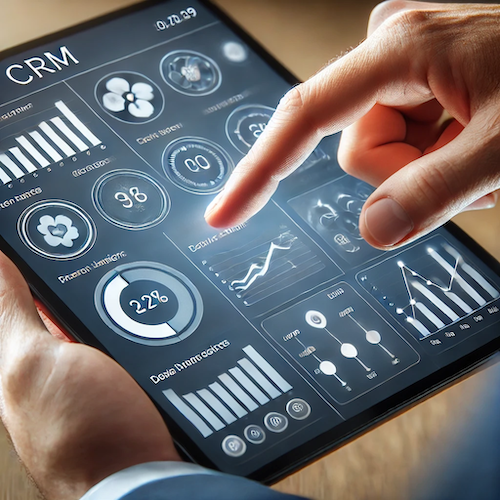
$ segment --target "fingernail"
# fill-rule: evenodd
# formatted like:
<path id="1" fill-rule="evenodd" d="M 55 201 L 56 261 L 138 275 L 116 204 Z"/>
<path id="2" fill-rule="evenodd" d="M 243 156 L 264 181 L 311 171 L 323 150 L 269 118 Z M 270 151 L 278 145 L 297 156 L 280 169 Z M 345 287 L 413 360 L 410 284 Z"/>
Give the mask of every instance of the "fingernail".
<path id="1" fill-rule="evenodd" d="M 490 209 L 495 207 L 497 202 L 497 198 L 496 193 L 492 193 L 477 200 L 462 210 L 462 212 L 469 211 L 477 210 Z"/>
<path id="2" fill-rule="evenodd" d="M 413 230 L 414 224 L 406 212 L 399 203 L 390 198 L 382 198 L 374 203 L 366 210 L 365 217 L 365 225 L 372 238 L 382 246 L 393 246 L 399 242 Z"/>
<path id="3" fill-rule="evenodd" d="M 223 198 L 224 192 L 225 191 L 222 191 L 216 196 L 208 206 L 205 212 L 204 217 L 207 218 L 215 209 L 220 203 Z"/>

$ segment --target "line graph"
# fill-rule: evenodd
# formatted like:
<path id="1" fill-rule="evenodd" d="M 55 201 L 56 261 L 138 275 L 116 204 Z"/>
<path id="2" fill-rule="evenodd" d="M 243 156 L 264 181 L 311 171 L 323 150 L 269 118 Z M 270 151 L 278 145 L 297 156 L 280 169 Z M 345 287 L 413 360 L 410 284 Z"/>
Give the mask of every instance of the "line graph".
<path id="1" fill-rule="evenodd" d="M 203 262 L 210 273 L 246 307 L 251 307 L 277 297 L 290 287 L 300 281 L 315 275 L 326 268 L 324 261 L 287 228 L 282 228 L 282 232 L 274 238 L 267 238 L 263 236 L 257 236 L 237 247 L 232 247 L 226 251 L 214 255 Z"/>
<path id="2" fill-rule="evenodd" d="M 407 326 L 416 338 L 423 339 L 453 325 L 458 323 L 500 297 L 500 292 L 480 271 L 467 262 L 463 255 L 439 235 L 426 242 L 365 272 L 360 273 L 358 280 L 374 296 L 401 322 Z M 468 330 L 472 327 L 464 324 L 458 327 Z"/>
<path id="3" fill-rule="evenodd" d="M 259 264 L 253 263 L 250 267 L 244 279 L 231 281 L 231 289 L 244 291 L 250 288 L 258 278 L 265 276 L 269 270 L 271 262 L 276 250 L 290 250 L 293 243 L 293 239 L 288 246 L 281 246 L 271 242 L 268 253 L 263 264 Z"/>

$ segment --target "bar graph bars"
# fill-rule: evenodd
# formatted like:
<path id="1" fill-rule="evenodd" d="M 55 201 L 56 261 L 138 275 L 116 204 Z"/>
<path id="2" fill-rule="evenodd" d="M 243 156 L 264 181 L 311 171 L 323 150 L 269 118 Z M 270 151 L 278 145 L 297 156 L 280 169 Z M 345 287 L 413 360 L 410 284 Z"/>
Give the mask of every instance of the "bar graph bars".
<path id="1" fill-rule="evenodd" d="M 437 237 L 424 244 L 420 245 L 361 274 L 359 280 L 391 313 L 411 331 L 416 338 L 424 339 L 464 319 L 500 297 L 500 291 L 472 265 L 468 263 L 462 254 L 441 237 Z"/>
<path id="2" fill-rule="evenodd" d="M 205 388 L 179 396 L 173 389 L 162 391 L 166 398 L 205 438 L 222 429 L 292 389 L 292 387 L 268 361 L 252 346 L 249 345 L 242 349 L 246 356 L 237 361 L 237 365 L 218 376 L 216 380 Z"/>
<path id="3" fill-rule="evenodd" d="M 17 144 L 0 154 L 0 182 L 7 184 L 26 175 L 48 167 L 53 164 L 102 144 L 101 140 L 87 127 L 63 101 L 57 101 L 54 106 L 60 114 L 38 124 L 35 129 L 14 137 Z"/>

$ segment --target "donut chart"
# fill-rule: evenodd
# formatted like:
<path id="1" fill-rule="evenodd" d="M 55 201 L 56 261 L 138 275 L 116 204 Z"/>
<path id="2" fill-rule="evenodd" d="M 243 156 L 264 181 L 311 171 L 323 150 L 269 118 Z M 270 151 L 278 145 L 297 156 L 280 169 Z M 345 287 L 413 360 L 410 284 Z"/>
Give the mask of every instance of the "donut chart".
<path id="1" fill-rule="evenodd" d="M 177 343 L 191 335 L 199 326 L 203 313 L 203 303 L 200 293 L 191 281 L 176 270 L 161 264 L 150 262 L 137 262 L 120 266 L 107 273 L 99 282 L 95 292 L 95 306 L 102 320 L 117 334 L 136 343 L 152 346 L 159 346 Z"/>

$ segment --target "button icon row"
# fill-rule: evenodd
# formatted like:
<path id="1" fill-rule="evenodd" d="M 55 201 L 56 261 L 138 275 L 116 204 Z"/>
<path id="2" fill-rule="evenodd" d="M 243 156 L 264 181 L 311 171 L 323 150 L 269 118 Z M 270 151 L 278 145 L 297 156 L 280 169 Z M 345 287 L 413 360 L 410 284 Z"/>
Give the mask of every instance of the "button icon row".
<path id="1" fill-rule="evenodd" d="M 237 458 L 243 456 L 247 450 L 247 446 L 244 440 L 236 435 L 228 435 L 222 442 L 222 448 L 225 454 L 233 458 Z M 286 406 L 286 413 L 293 419 L 299 421 L 307 419 L 311 413 L 311 406 L 304 400 L 300 398 L 296 398 L 289 400 Z M 282 433 L 289 427 L 289 421 L 286 415 L 276 412 L 269 412 L 264 418 L 263 423 L 267 430 L 273 433 L 278 434 Z M 264 443 L 266 439 L 266 434 L 263 428 L 255 424 L 250 424 L 244 430 L 244 437 L 249 443 L 258 445 Z"/>
<path id="2" fill-rule="evenodd" d="M 271 412 L 266 415 L 264 419 L 264 424 L 268 430 L 274 433 L 279 433 L 283 432 L 287 429 L 288 425 L 288 421 L 287 417 L 277 412 Z"/>
<path id="3" fill-rule="evenodd" d="M 310 416 L 311 412 L 311 408 L 309 404 L 305 400 L 298 398 L 294 398 L 287 403 L 286 408 L 287 413 L 295 420 L 304 420 Z"/>
<path id="4" fill-rule="evenodd" d="M 250 425 L 245 428 L 244 433 L 245 438 L 252 444 L 261 444 L 266 440 L 266 435 L 264 431 L 260 426 L 256 425 Z"/>
<path id="5" fill-rule="evenodd" d="M 236 458 L 240 457 L 245 454 L 247 448 L 246 444 L 243 439 L 238 436 L 234 435 L 230 435 L 223 439 L 222 448 L 226 455 L 231 457 Z"/>

